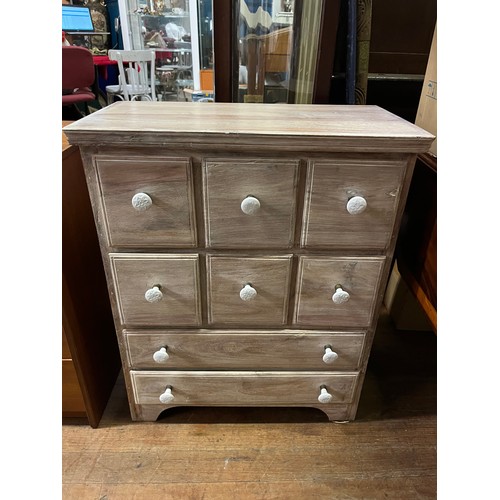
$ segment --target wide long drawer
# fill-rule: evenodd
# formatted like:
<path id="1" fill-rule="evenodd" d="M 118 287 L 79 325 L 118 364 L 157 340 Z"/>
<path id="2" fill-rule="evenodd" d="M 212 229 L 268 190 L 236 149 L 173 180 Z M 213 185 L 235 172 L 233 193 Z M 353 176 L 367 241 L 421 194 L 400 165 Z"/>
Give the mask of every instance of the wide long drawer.
<path id="1" fill-rule="evenodd" d="M 365 336 L 361 333 L 327 332 L 315 332 L 303 331 L 299 333 L 290 331 L 266 332 L 243 331 L 235 333 L 221 331 L 206 333 L 193 332 L 185 333 L 178 331 L 163 332 L 125 330 L 124 335 L 130 367 L 140 369 L 217 369 L 236 369 L 291 370 L 358 370 Z"/>
<path id="2" fill-rule="evenodd" d="M 358 373 L 304 372 L 267 372 L 235 371 L 213 372 L 205 371 L 197 372 L 175 371 L 170 372 L 136 371 L 131 370 L 131 376 L 135 403 L 147 405 L 162 403 L 168 405 L 266 405 L 282 404 L 319 406 L 317 404 L 344 403 L 352 402 Z"/>

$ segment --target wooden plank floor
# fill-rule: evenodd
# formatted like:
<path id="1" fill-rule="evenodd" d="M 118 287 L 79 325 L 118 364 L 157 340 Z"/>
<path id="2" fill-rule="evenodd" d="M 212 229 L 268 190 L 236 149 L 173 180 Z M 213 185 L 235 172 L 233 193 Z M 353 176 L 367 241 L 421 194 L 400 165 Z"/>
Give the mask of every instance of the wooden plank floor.
<path id="1" fill-rule="evenodd" d="M 274 408 L 177 408 L 163 413 L 157 423 L 139 423 L 130 421 L 123 380 L 119 378 L 99 427 L 95 430 L 84 424 L 64 421 L 62 431 L 63 499 L 121 500 L 276 499 L 394 499 L 403 500 L 436 498 L 436 336 L 431 332 L 396 332 L 385 314 L 381 319 L 374 344 L 356 421 L 346 424 L 329 423 L 323 413 L 316 409 Z"/>

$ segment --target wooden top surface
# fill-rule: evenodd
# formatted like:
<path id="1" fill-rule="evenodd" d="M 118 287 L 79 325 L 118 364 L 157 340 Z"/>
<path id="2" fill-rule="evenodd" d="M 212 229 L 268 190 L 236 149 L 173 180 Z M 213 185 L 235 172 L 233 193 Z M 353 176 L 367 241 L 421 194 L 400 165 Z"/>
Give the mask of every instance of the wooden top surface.
<path id="1" fill-rule="evenodd" d="M 67 137 L 64 131 L 62 133 L 62 151 L 63 151 L 71 146 L 68 141 Z M 63 128 L 74 122 L 70 121 L 64 121 L 63 119 L 62 124 L 62 126 Z"/>
<path id="2" fill-rule="evenodd" d="M 62 134 L 62 157 L 63 159 L 67 157 L 76 147 L 70 143 L 63 129 Z M 62 127 L 68 126 L 70 124 L 74 122 L 72 121 L 64 121 L 63 119 L 62 123 Z"/>
<path id="3" fill-rule="evenodd" d="M 386 143 L 388 139 L 418 152 L 426 151 L 435 136 L 413 124 L 377 106 L 341 105 L 313 105 L 234 103 L 150 102 L 117 102 L 71 124 L 64 129 L 71 143 L 79 144 L 140 143 L 156 144 L 168 139 L 200 143 L 200 136 L 203 135 L 205 144 L 216 140 L 220 143 L 248 141 L 265 138 L 274 141 L 303 139 L 304 144 L 316 141 L 318 146 L 329 139 L 345 145 L 354 139 L 365 138 Z"/>

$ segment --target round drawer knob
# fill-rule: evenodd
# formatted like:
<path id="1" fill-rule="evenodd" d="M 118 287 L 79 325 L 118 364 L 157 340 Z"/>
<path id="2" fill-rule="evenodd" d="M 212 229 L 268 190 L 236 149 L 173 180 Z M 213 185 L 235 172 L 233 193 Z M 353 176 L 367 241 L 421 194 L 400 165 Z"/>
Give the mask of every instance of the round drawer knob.
<path id="1" fill-rule="evenodd" d="M 336 361 L 338 357 L 338 354 L 332 350 L 330 346 L 325 346 L 323 358 L 322 357 L 323 361 L 327 364 L 330 364 Z"/>
<path id="2" fill-rule="evenodd" d="M 148 302 L 153 303 L 155 303 L 161 301 L 163 297 L 163 294 L 159 288 L 159 286 L 153 286 L 152 288 L 147 290 L 145 294 L 145 298 Z"/>
<path id="3" fill-rule="evenodd" d="M 172 393 L 172 388 L 171 386 L 167 386 L 165 392 L 160 395 L 159 398 L 160 402 L 166 404 L 171 403 L 175 398 L 173 394 Z"/>
<path id="4" fill-rule="evenodd" d="M 169 358 L 166 347 L 161 347 L 160 349 L 153 354 L 153 358 L 156 363 L 165 363 Z"/>
<path id="5" fill-rule="evenodd" d="M 260 203 L 258 199 L 252 196 L 247 196 L 241 203 L 241 211 L 247 215 L 253 215 L 259 211 L 260 207 Z"/>
<path id="6" fill-rule="evenodd" d="M 249 284 L 246 284 L 240 291 L 240 296 L 241 300 L 245 301 L 249 301 L 254 299 L 257 295 L 257 291 Z"/>
<path id="7" fill-rule="evenodd" d="M 321 403 L 330 403 L 333 397 L 327 390 L 325 386 L 321 386 L 320 389 L 320 393 L 318 397 L 318 401 Z"/>
<path id="8" fill-rule="evenodd" d="M 361 196 L 354 196 L 348 200 L 347 205 L 346 207 L 348 212 L 353 215 L 361 214 L 361 213 L 365 211 L 367 207 L 367 203 L 365 199 Z"/>
<path id="9" fill-rule="evenodd" d="M 332 299 L 335 304 L 342 304 L 346 302 L 350 299 L 350 294 L 344 290 L 343 289 L 341 285 L 336 285 L 335 289 L 335 293 L 332 295 Z"/>
<path id="10" fill-rule="evenodd" d="M 152 202 L 153 203 L 151 198 L 148 194 L 144 193 L 138 193 L 133 196 L 132 201 L 132 205 L 135 210 L 140 211 L 144 211 L 148 209 L 152 206 Z"/>

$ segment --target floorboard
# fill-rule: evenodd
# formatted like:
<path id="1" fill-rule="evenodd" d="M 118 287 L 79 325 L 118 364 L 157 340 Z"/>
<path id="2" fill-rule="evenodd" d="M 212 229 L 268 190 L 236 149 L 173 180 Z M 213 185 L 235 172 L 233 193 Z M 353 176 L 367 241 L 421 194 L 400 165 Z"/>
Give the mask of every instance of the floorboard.
<path id="1" fill-rule="evenodd" d="M 356 420 L 346 424 L 329 423 L 321 410 L 309 408 L 177 408 L 164 412 L 156 423 L 140 423 L 130 421 L 123 379 L 119 378 L 98 428 L 94 429 L 78 421 L 64 420 L 62 428 L 62 485 L 63 499 L 129 500 L 254 499 L 431 499 L 436 498 L 436 337 L 433 332 L 396 332 L 387 314 L 381 317 L 374 343 Z"/>

